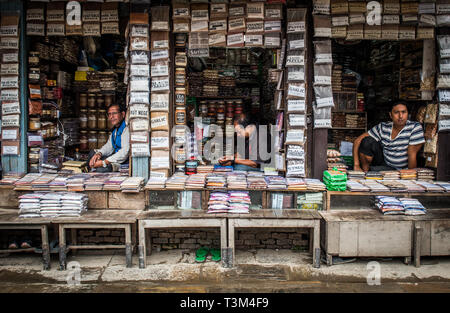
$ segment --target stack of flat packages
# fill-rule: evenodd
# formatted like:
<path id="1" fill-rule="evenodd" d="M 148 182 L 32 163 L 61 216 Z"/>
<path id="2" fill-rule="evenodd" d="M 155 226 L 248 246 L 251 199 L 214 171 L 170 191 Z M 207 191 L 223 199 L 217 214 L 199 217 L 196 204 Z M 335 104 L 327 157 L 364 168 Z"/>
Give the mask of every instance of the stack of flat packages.
<path id="1" fill-rule="evenodd" d="M 128 177 L 120 176 L 112 176 L 107 179 L 104 184 L 103 189 L 104 190 L 116 191 L 120 191 L 121 189 L 121 185 L 127 178 Z"/>
<path id="2" fill-rule="evenodd" d="M 345 119 L 346 117 L 346 126 L 344 127 L 351 128 L 358 128 L 360 124 L 359 122 L 358 124 L 359 119 L 357 114 L 346 114 Z"/>
<path id="3" fill-rule="evenodd" d="M 445 189 L 442 187 L 436 184 L 430 182 L 422 181 L 416 181 L 415 183 L 425 188 L 427 192 L 445 192 Z"/>
<path id="4" fill-rule="evenodd" d="M 151 176 L 148 181 L 145 187 L 146 190 L 157 189 L 164 189 L 167 178 L 165 177 L 159 177 Z"/>
<path id="5" fill-rule="evenodd" d="M 59 176 L 49 183 L 49 189 L 52 191 L 67 191 L 67 183 L 68 177 L 66 176 Z"/>
<path id="6" fill-rule="evenodd" d="M 206 183 L 207 188 L 214 189 L 223 189 L 227 187 L 227 182 L 226 184 L 227 179 L 225 175 L 224 174 L 214 173 L 210 173 L 212 174 L 208 174 L 207 179 L 207 185 Z"/>
<path id="7" fill-rule="evenodd" d="M 417 180 L 426 181 L 434 181 L 435 179 L 435 173 L 433 169 L 425 168 L 417 168 Z"/>
<path id="8" fill-rule="evenodd" d="M 425 207 L 416 199 L 410 198 L 399 198 L 399 199 L 403 206 L 405 210 L 405 215 L 423 215 L 427 213 L 427 211 Z"/>
<path id="9" fill-rule="evenodd" d="M 36 179 L 40 177 L 43 174 L 37 173 L 29 173 L 20 179 L 15 182 L 14 185 L 15 186 L 14 190 L 23 191 L 31 191 L 32 189 L 31 183 Z"/>
<path id="10" fill-rule="evenodd" d="M 267 186 L 266 182 L 262 173 L 254 172 L 249 172 L 247 177 L 248 187 L 250 189 L 262 190 L 267 188 Z"/>
<path id="11" fill-rule="evenodd" d="M 267 189 L 285 189 L 287 188 L 286 184 L 286 180 L 284 177 L 278 176 L 267 176 L 266 175 L 265 180 L 267 184 Z"/>
<path id="12" fill-rule="evenodd" d="M 249 208 L 251 203 L 250 196 L 248 191 L 231 191 L 228 193 L 229 197 L 228 199 L 229 205 L 229 209 L 228 213 L 249 213 Z"/>
<path id="13" fill-rule="evenodd" d="M 399 170 L 400 174 L 400 178 L 403 180 L 416 180 L 417 178 L 417 171 L 414 169 L 401 169 L 403 170 Z"/>
<path id="14" fill-rule="evenodd" d="M 375 196 L 375 206 L 385 215 L 400 215 L 404 214 L 404 207 L 401 202 L 397 198 L 388 196 Z"/>
<path id="15" fill-rule="evenodd" d="M 166 188 L 172 190 L 183 190 L 185 186 L 186 181 L 188 177 L 187 175 L 181 174 L 175 174 L 166 180 Z"/>
<path id="16" fill-rule="evenodd" d="M 380 172 L 376 171 L 368 171 L 365 176 L 365 179 L 368 180 L 381 180 L 383 179 L 383 175 Z"/>
<path id="17" fill-rule="evenodd" d="M 59 214 L 61 209 L 61 199 L 63 195 L 63 193 L 48 193 L 44 195 L 43 195 L 40 200 L 40 206 L 41 216 L 45 218 L 51 218 L 58 217 Z"/>
<path id="18" fill-rule="evenodd" d="M 380 172 L 383 176 L 383 180 L 399 180 L 400 178 L 400 172 L 395 170 L 391 171 L 380 171 Z"/>
<path id="19" fill-rule="evenodd" d="M 365 177 L 365 173 L 362 171 L 349 170 L 348 172 L 347 170 L 347 178 L 350 180 L 357 180 L 364 179 Z"/>
<path id="20" fill-rule="evenodd" d="M 69 170 L 73 172 L 74 173 L 78 173 L 87 172 L 86 163 L 87 162 L 81 161 L 68 161 L 63 163 L 63 167 L 62 170 Z"/>
<path id="21" fill-rule="evenodd" d="M 19 217 L 22 218 L 36 218 L 41 217 L 40 210 L 40 198 L 46 193 L 34 193 L 30 194 L 27 194 L 19 196 Z"/>
<path id="22" fill-rule="evenodd" d="M 15 184 L 14 183 L 20 179 L 25 176 L 25 173 L 15 172 L 10 172 L 8 173 L 4 173 L 3 177 L 0 181 L 0 185 L 10 186 Z"/>
<path id="23" fill-rule="evenodd" d="M 342 69 L 343 69 L 342 65 L 337 64 L 333 64 L 332 77 L 332 88 L 333 92 L 340 91 L 342 91 Z"/>
<path id="24" fill-rule="evenodd" d="M 204 73 L 200 72 L 189 71 L 188 74 L 188 79 L 189 85 L 188 83 L 189 89 L 189 95 L 192 96 L 202 96 L 203 86 L 203 74 Z"/>
<path id="25" fill-rule="evenodd" d="M 186 189 L 201 189 L 205 187 L 206 179 L 206 175 L 208 174 L 202 173 L 198 174 L 197 172 L 197 174 L 193 174 L 188 177 L 185 185 Z"/>
<path id="26" fill-rule="evenodd" d="M 32 190 L 37 191 L 45 191 L 50 189 L 49 183 L 50 184 L 57 176 L 57 174 L 43 174 L 43 175 L 34 180 L 31 184 Z"/>
<path id="27" fill-rule="evenodd" d="M 228 166 L 214 165 L 214 172 L 220 173 L 224 173 L 231 172 L 233 171 L 233 167 L 232 166 Z"/>
<path id="28" fill-rule="evenodd" d="M 369 188 L 371 192 L 390 192 L 390 189 L 374 180 L 367 180 L 367 179 L 363 181 L 361 179 L 360 183 L 362 183 L 367 187 Z"/>
<path id="29" fill-rule="evenodd" d="M 311 193 L 299 194 L 297 198 L 297 205 L 298 209 L 307 209 L 322 210 L 323 206 L 323 193 L 319 192 L 317 193 Z"/>
<path id="30" fill-rule="evenodd" d="M 213 172 L 214 168 L 214 166 L 212 165 L 199 165 L 197 168 L 197 173 L 209 173 Z"/>
<path id="31" fill-rule="evenodd" d="M 406 186 L 401 183 L 401 181 L 397 180 L 396 181 L 386 180 L 382 180 L 378 182 L 382 183 L 385 186 L 389 188 L 391 192 L 407 192 L 408 190 Z"/>
<path id="32" fill-rule="evenodd" d="M 297 191 L 306 191 L 307 189 L 307 184 L 303 178 L 288 178 L 287 177 L 286 182 L 288 186 L 287 188 L 288 190 Z"/>
<path id="33" fill-rule="evenodd" d="M 345 173 L 346 172 L 348 167 L 347 166 L 343 161 L 341 157 L 341 155 L 339 151 L 332 149 L 328 149 L 327 152 L 327 162 L 328 170 L 332 170 L 335 168 L 340 171 Z"/>
<path id="34" fill-rule="evenodd" d="M 90 178 L 85 181 L 85 190 L 97 191 L 101 191 L 102 190 L 106 180 L 107 180 L 115 174 L 99 173 L 93 173 Z"/>
<path id="35" fill-rule="evenodd" d="M 203 73 L 203 96 L 218 96 L 219 94 L 219 74 L 217 70 L 204 70 Z"/>
<path id="36" fill-rule="evenodd" d="M 310 191 L 326 191 L 326 185 L 318 179 L 316 179 L 306 178 L 305 181 L 307 186 L 307 190 Z"/>
<path id="37" fill-rule="evenodd" d="M 144 178 L 142 177 L 128 177 L 121 183 L 120 188 L 121 191 L 127 193 L 137 193 L 141 191 L 144 186 Z"/>
<path id="38" fill-rule="evenodd" d="M 448 182 L 444 182 L 438 181 L 434 183 L 436 184 L 443 188 L 446 192 L 450 192 L 450 183 Z"/>
<path id="39" fill-rule="evenodd" d="M 346 122 L 345 113 L 335 112 L 333 112 L 332 117 L 332 127 L 341 128 L 346 127 Z"/>
<path id="40" fill-rule="evenodd" d="M 207 213 L 227 213 L 229 210 L 229 204 L 228 200 L 230 195 L 226 192 L 212 192 L 210 196 L 210 198 L 208 202 L 208 209 Z"/>
<path id="41" fill-rule="evenodd" d="M 75 174 L 77 175 L 70 176 L 67 180 L 67 189 L 69 192 L 84 191 L 84 181 L 90 177 L 88 174 Z"/>
<path id="42" fill-rule="evenodd" d="M 230 173 L 227 177 L 227 184 L 229 189 L 247 189 L 247 179 L 245 174 L 240 173 L 236 174 L 236 172 L 232 172 L 234 173 Z"/>
<path id="43" fill-rule="evenodd" d="M 425 188 L 417 184 L 416 181 L 404 180 L 402 180 L 401 183 L 406 187 L 408 192 L 418 193 L 423 192 L 427 191 L 426 190 Z"/>
<path id="44" fill-rule="evenodd" d="M 121 164 L 120 167 L 119 172 L 121 176 L 129 176 L 129 164 Z"/>
<path id="45" fill-rule="evenodd" d="M 361 183 L 356 180 L 348 180 L 347 183 L 347 188 L 349 191 L 356 192 L 366 192 L 370 191 L 370 188 Z"/>
<path id="46" fill-rule="evenodd" d="M 63 193 L 61 200 L 61 208 L 58 217 L 78 217 L 82 214 L 87 211 L 88 205 L 88 198 L 86 194 L 80 193 Z"/>

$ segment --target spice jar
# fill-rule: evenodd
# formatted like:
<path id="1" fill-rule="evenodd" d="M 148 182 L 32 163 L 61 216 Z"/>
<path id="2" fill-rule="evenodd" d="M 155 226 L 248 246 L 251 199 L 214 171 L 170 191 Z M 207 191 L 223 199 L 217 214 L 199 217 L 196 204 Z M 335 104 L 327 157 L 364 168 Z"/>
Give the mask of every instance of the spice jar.
<path id="1" fill-rule="evenodd" d="M 107 129 L 107 125 L 106 110 L 100 110 L 98 111 L 97 120 L 97 125 L 98 129 Z"/>
<path id="2" fill-rule="evenodd" d="M 105 95 L 104 98 L 104 103 L 105 107 L 109 107 L 112 104 L 113 100 L 113 96 L 111 95 Z"/>
<path id="3" fill-rule="evenodd" d="M 83 130 L 81 131 L 80 132 L 80 147 L 79 147 L 81 151 L 85 151 L 89 150 L 88 142 L 88 138 L 87 131 Z"/>
<path id="4" fill-rule="evenodd" d="M 80 118 L 79 116 L 80 122 L 80 128 L 83 129 L 87 129 L 88 127 L 88 115 L 87 110 L 83 109 L 84 110 L 80 110 Z"/>
<path id="5" fill-rule="evenodd" d="M 100 131 L 97 137 L 98 139 L 97 145 L 99 149 L 105 145 L 107 143 L 108 139 L 108 133 L 104 131 Z"/>
<path id="6" fill-rule="evenodd" d="M 97 136 L 97 132 L 95 131 L 89 131 L 88 142 L 88 146 L 89 150 L 97 149 L 97 145 L 98 141 Z"/>
<path id="7" fill-rule="evenodd" d="M 95 94 L 89 94 L 88 97 L 87 103 L 89 108 L 94 109 L 92 108 L 96 108 L 96 99 Z"/>
<path id="8" fill-rule="evenodd" d="M 29 121 L 29 130 L 31 131 L 35 131 L 40 130 L 41 127 L 40 118 L 38 117 L 34 118 L 30 118 Z"/>
<path id="9" fill-rule="evenodd" d="M 101 109 L 104 108 L 104 103 L 105 101 L 103 97 L 102 96 L 98 96 L 97 99 L 97 107 Z"/>
<path id="10" fill-rule="evenodd" d="M 37 163 L 39 162 L 40 148 L 38 147 L 36 148 L 30 148 L 28 158 L 30 163 Z"/>
<path id="11" fill-rule="evenodd" d="M 183 68 L 176 68 L 175 77 L 175 84 L 178 86 L 184 86 L 185 84 L 186 76 L 185 69 Z"/>
<path id="12" fill-rule="evenodd" d="M 88 128 L 91 129 L 97 129 L 97 111 L 95 110 L 89 110 L 88 113 Z"/>
<path id="13" fill-rule="evenodd" d="M 87 94 L 83 93 L 82 92 L 79 96 L 79 107 L 82 108 L 86 108 L 87 106 Z"/>
<path id="14" fill-rule="evenodd" d="M 28 60 L 29 66 L 35 66 L 39 65 L 39 52 L 35 51 L 30 51 L 29 54 Z"/>
<path id="15" fill-rule="evenodd" d="M 182 106 L 177 106 L 175 112 L 175 124 L 178 125 L 182 125 L 186 124 L 186 108 Z"/>
<path id="16" fill-rule="evenodd" d="M 175 101 L 176 105 L 185 105 L 186 103 L 186 89 L 184 88 L 176 88 L 175 93 Z"/>

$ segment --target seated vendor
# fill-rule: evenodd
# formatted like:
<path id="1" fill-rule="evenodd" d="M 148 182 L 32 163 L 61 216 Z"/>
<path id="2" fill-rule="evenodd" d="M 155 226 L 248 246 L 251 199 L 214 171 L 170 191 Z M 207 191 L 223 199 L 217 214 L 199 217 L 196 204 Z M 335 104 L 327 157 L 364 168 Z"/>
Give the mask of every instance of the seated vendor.
<path id="1" fill-rule="evenodd" d="M 129 129 L 125 122 L 125 116 L 126 112 L 125 108 L 117 104 L 113 104 L 108 107 L 107 115 L 109 120 L 114 127 L 110 136 L 106 144 L 100 149 L 96 149 L 90 152 L 88 164 L 89 168 L 94 170 L 97 172 L 115 172 L 120 170 L 120 164 L 128 164 L 129 152 L 130 148 L 129 141 Z"/>
<path id="2" fill-rule="evenodd" d="M 249 119 L 247 113 L 242 113 L 234 120 L 234 126 L 236 134 L 235 146 L 236 147 L 234 156 L 225 156 L 219 159 L 219 163 L 223 166 L 228 166 L 232 165 L 235 171 L 260 171 L 260 161 L 258 160 L 257 141 L 258 132 L 256 124 Z M 244 145 L 240 147 L 240 143 L 244 143 Z"/>
<path id="3" fill-rule="evenodd" d="M 354 170 L 361 170 L 365 172 L 370 170 L 377 171 L 402 169 L 408 167 L 409 169 L 417 167 L 417 154 L 422 147 L 425 141 L 422 127 L 420 123 L 408 120 L 408 110 L 405 102 L 395 102 L 390 107 L 390 116 L 393 122 L 382 122 L 360 136 L 355 141 L 353 147 Z"/>

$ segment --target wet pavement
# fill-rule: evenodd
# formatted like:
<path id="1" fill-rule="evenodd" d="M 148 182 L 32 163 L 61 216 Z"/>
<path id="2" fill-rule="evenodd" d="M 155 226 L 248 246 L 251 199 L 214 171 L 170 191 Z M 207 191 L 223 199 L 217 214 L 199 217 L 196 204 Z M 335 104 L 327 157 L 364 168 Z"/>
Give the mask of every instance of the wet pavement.
<path id="1" fill-rule="evenodd" d="M 403 259 L 359 259 L 353 263 L 329 266 L 323 265 L 318 269 L 312 267 L 310 255 L 289 250 L 261 250 L 237 251 L 236 255 L 237 265 L 232 268 L 224 268 L 218 263 L 208 260 L 204 263 L 195 263 L 195 251 L 171 250 L 154 253 L 147 258 L 147 266 L 144 270 L 137 267 L 137 256 L 133 256 L 133 268 L 125 268 L 125 256 L 121 253 L 104 254 L 68 255 L 68 271 L 59 271 L 57 255 L 52 255 L 51 271 L 43 271 L 40 255 L 20 254 L 0 257 L 0 292 L 5 293 L 27 292 L 32 293 L 51 293 L 55 292 L 72 293 L 173 293 L 297 293 L 367 293 L 378 292 L 401 293 L 450 293 L 450 257 L 430 258 L 423 258 L 421 268 L 403 264 Z"/>

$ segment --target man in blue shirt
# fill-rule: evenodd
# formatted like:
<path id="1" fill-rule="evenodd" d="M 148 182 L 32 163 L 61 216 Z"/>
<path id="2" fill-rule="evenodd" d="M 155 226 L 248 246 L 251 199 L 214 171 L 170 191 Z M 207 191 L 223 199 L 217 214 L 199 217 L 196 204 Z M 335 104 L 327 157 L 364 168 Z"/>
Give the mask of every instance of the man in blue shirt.
<path id="1" fill-rule="evenodd" d="M 117 104 L 112 104 L 107 111 L 109 121 L 113 124 L 114 127 L 111 134 L 106 144 L 102 148 L 91 151 L 89 155 L 89 160 L 88 164 L 89 168 L 95 169 L 96 172 L 105 172 L 120 171 L 120 164 L 128 163 L 129 152 L 130 148 L 129 140 L 129 129 L 125 122 L 125 118 L 126 112 L 125 108 Z"/>
<path id="2" fill-rule="evenodd" d="M 376 171 L 385 170 L 390 170 L 406 168 L 412 169 L 417 167 L 417 154 L 422 147 L 425 141 L 422 127 L 420 123 L 414 122 L 408 120 L 408 110 L 405 102 L 395 102 L 391 106 L 390 116 L 393 122 L 382 122 L 360 136 L 355 141 L 353 147 L 354 170 L 361 170 L 365 172 L 372 170 Z"/>

